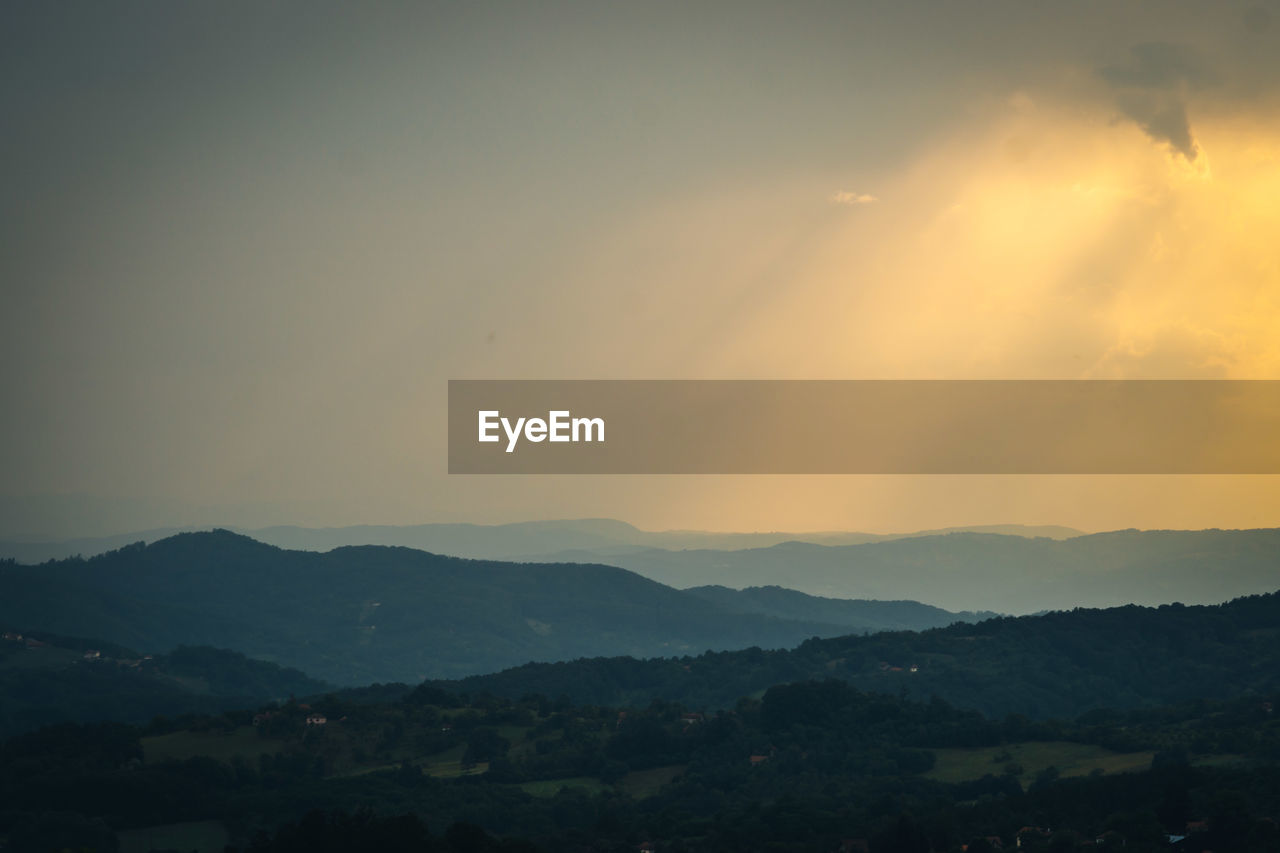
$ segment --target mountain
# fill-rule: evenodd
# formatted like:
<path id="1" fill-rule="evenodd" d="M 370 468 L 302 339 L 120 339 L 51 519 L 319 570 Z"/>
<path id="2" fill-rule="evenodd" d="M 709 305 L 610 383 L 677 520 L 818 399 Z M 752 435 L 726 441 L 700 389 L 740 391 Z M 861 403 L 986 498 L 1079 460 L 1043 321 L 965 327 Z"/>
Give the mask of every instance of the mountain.
<path id="1" fill-rule="evenodd" d="M 813 595 L 861 599 L 922 601 L 954 611 L 993 611 L 1022 614 L 1079 607 L 1112 607 L 1131 603 L 1153 605 L 1174 602 L 1206 604 L 1280 588 L 1280 529 L 1249 530 L 1149 531 L 1126 530 L 1057 540 L 976 533 L 958 533 L 843 546 L 793 542 L 755 549 L 673 551 L 652 549 L 613 556 L 606 561 L 666 584 L 683 587 L 713 584 L 743 587 L 778 584 Z M 548 559 L 578 559 L 575 555 L 559 554 Z"/>
<path id="2" fill-rule="evenodd" d="M 14 560 L 20 563 L 31 564 L 74 557 L 91 557 L 140 542 L 152 542 L 184 532 L 196 532 L 198 528 L 158 528 L 149 530 L 113 535 L 64 539 L 25 539 L 15 538 L 0 542 L 0 560 Z"/>
<path id="3" fill-rule="evenodd" d="M 531 664 L 494 674 L 432 684 L 446 690 L 516 697 L 532 692 L 566 697 L 580 704 L 641 706 L 658 699 L 703 708 L 730 708 L 739 697 L 757 694 L 775 684 L 814 678 L 842 678 L 862 690 L 926 698 L 935 695 L 953 704 L 997 718 L 1016 713 L 1035 718 L 1075 716 L 1097 708 L 1139 708 L 1203 699 L 1229 698 L 1280 690 L 1280 593 L 1238 599 L 1223 605 L 1085 609 L 1034 616 L 1001 618 L 920 632 L 898 632 L 809 640 L 793 650 L 764 651 L 758 648 L 668 660 L 597 659 L 551 664 Z"/>
<path id="4" fill-rule="evenodd" d="M 0 565 L 0 624 L 94 637 L 152 652 L 184 644 L 214 645 L 298 668 L 335 683 L 349 685 L 460 676 L 493 671 L 532 660 L 552 661 L 599 655 L 668 656 L 750 646 L 788 647 L 814 636 L 831 636 L 870 628 L 843 619 L 833 624 L 729 609 L 615 567 L 583 564 L 525 564 L 459 559 L 403 548 L 372 546 L 338 548 L 326 553 L 283 550 L 228 531 L 180 534 L 149 545 L 137 544 L 86 560 L 71 559 L 34 566 Z M 938 624 L 953 622 L 955 615 L 937 612 Z"/>
<path id="5" fill-rule="evenodd" d="M 1078 530 L 1057 526 L 994 525 L 887 535 L 838 531 L 806 533 L 783 532 L 725 533 L 686 530 L 643 531 L 627 523 L 609 519 L 581 519 L 486 525 L 456 523 L 402 526 L 366 525 L 331 528 L 276 526 L 256 529 L 229 528 L 265 543 L 288 549 L 326 551 L 345 546 L 376 545 L 407 547 L 437 553 L 478 559 L 556 562 L 546 555 L 573 553 L 575 562 L 601 562 L 604 557 L 653 548 L 674 550 L 763 548 L 794 540 L 829 545 L 846 545 L 963 531 L 1019 536 L 1042 536 L 1061 539 L 1082 534 Z M 30 563 L 76 556 L 90 557 L 140 541 L 151 542 L 182 532 L 195 532 L 209 528 L 184 527 L 158 529 L 126 534 L 65 540 L 17 539 L 0 542 L 0 557 Z"/>
<path id="6" fill-rule="evenodd" d="M 793 540 L 826 545 L 847 545 L 966 531 L 1018 536 L 1045 536 L 1059 538 L 1081 535 L 1081 531 L 1059 526 L 998 525 L 892 534 L 874 534 L 852 531 L 726 533 L 691 530 L 646 531 L 612 518 L 523 522 L 494 525 L 458 524 L 429 524 L 410 526 L 359 526 L 319 529 L 282 526 L 245 531 L 256 539 L 283 547 L 307 550 L 324 550 L 349 545 L 368 544 L 397 545 L 451 555 L 484 559 L 503 559 L 546 562 L 545 556 L 573 550 L 590 555 L 589 562 L 609 554 L 623 554 L 653 548 L 668 550 L 700 549 L 733 550 L 769 547 Z"/>
<path id="7" fill-rule="evenodd" d="M 118 721 L 140 723 L 159 715 L 172 716 L 194 713 L 212 713 L 286 698 L 292 695 L 306 696 L 327 691 L 331 687 L 298 671 L 247 658 L 236 652 L 206 647 L 181 647 L 167 654 L 145 655 L 110 642 L 61 636 L 42 632 L 24 634 L 6 630 L 0 640 L 0 737 L 46 725 L 67 722 Z"/>
<path id="8" fill-rule="evenodd" d="M 839 599 L 811 596 L 797 591 L 776 586 L 754 587 L 738 590 L 716 585 L 689 588 L 685 591 L 731 612 L 760 614 L 783 619 L 841 625 L 850 628 L 853 633 L 925 629 L 945 626 L 957 621 L 975 622 L 999 616 L 992 612 L 971 612 L 955 613 L 914 601 L 886 601 Z"/>

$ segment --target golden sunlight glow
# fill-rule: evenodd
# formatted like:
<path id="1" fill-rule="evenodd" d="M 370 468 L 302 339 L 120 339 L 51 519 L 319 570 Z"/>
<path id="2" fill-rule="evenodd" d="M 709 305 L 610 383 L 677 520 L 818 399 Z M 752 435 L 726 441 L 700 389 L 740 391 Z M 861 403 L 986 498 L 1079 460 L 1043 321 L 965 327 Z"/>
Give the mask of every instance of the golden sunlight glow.
<path id="1" fill-rule="evenodd" d="M 1191 163 L 1127 124 L 1030 106 L 1024 98 L 978 135 L 949 135 L 939 148 L 876 188 L 881 204 L 849 212 L 845 224 L 817 246 L 788 290 L 786 303 L 756 318 L 724 355 L 724 363 L 750 375 L 768 374 L 768 363 L 786 364 L 785 374 L 845 377 L 1274 378 L 1280 374 L 1280 261 L 1274 248 L 1280 223 L 1280 128 L 1197 127 L 1201 155 Z M 773 341 L 788 352 L 759 350 L 777 324 L 779 311 L 797 335 Z"/>

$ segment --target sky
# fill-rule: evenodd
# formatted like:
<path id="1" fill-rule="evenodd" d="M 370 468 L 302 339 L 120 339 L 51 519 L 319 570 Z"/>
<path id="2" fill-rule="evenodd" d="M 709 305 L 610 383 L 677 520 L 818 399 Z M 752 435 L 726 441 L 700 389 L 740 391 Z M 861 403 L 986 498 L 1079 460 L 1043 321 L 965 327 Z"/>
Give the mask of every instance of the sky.
<path id="1" fill-rule="evenodd" d="M 453 378 L 622 379 L 1280 378 L 1280 9 L 1256 4 L 1112 1 L 1093 3 L 188 3 L 8 2 L 0 10 L 0 400 L 0 536 L 96 535 L 180 524 L 396 524 L 610 516 L 652 529 L 900 531 L 962 524 L 1053 523 L 1085 529 L 1280 526 L 1280 477 L 729 477 L 449 477 L 445 467 L 446 380 Z"/>

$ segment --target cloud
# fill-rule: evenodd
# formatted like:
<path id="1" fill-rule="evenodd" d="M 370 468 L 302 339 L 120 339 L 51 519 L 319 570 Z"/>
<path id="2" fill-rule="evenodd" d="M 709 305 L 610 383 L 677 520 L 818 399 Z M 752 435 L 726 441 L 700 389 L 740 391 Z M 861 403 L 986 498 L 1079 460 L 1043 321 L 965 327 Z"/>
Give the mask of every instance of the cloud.
<path id="1" fill-rule="evenodd" d="M 878 202 L 880 200 L 876 196 L 864 193 L 860 193 L 849 191 L 839 191 L 830 198 L 833 203 L 845 205 L 858 205 Z"/>
<path id="2" fill-rule="evenodd" d="M 1097 73 L 1115 91 L 1116 105 L 1121 113 L 1137 124 L 1154 140 L 1168 144 L 1189 161 L 1196 160 L 1198 152 L 1185 103 L 1188 92 L 1216 83 L 1216 79 L 1196 51 L 1188 46 L 1163 42 L 1147 42 L 1132 46 L 1130 60 L 1124 64 L 1104 66 Z"/>
<path id="3" fill-rule="evenodd" d="M 1178 97 L 1156 96 L 1141 94 L 1125 94 L 1117 97 L 1117 104 L 1123 113 L 1137 124 L 1153 139 L 1167 143 L 1190 162 L 1198 157 L 1198 147 L 1193 136 L 1185 105 Z"/>

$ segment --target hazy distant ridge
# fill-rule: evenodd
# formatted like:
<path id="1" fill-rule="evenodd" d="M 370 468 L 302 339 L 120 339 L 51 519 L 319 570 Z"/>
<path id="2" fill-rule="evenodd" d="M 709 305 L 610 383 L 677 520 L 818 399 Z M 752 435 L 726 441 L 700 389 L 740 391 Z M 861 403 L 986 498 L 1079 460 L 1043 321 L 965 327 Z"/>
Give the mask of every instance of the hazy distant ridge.
<path id="1" fill-rule="evenodd" d="M 892 534 L 835 531 L 806 533 L 786 532 L 727 533 L 685 530 L 645 531 L 624 522 L 610 519 L 582 519 L 487 525 L 458 523 L 399 526 L 387 525 L 363 525 L 329 528 L 278 526 L 255 529 L 227 527 L 262 542 L 287 549 L 321 551 L 347 546 L 376 545 L 408 547 L 440 554 L 481 559 L 530 559 L 562 552 L 576 552 L 583 562 L 596 562 L 603 556 L 653 548 L 733 550 L 768 547 L 786 542 L 800 541 L 828 545 L 847 545 L 964 531 L 1023 536 L 1043 536 L 1058 539 L 1081 535 L 1079 530 L 1057 526 L 992 525 Z M 88 558 L 138 541 L 153 542 L 183 532 L 208 531 L 206 527 L 163 528 L 109 536 L 47 541 L 12 539 L 0 543 L 0 557 L 31 563 L 79 555 Z"/>
<path id="2" fill-rule="evenodd" d="M 664 583 L 682 587 L 719 584 L 743 587 L 776 584 L 822 597 L 922 601 L 954 611 L 991 611 L 1020 614 L 1085 607 L 1114 607 L 1128 604 L 1157 605 L 1166 603 L 1207 604 L 1280 588 L 1280 529 L 1253 530 L 1157 531 L 1118 531 L 1057 540 L 973 533 L 956 533 L 846 546 L 792 542 L 761 549 L 669 551 L 654 549 L 613 556 L 607 561 Z M 567 559 L 569 555 L 552 555 L 550 559 Z"/>

